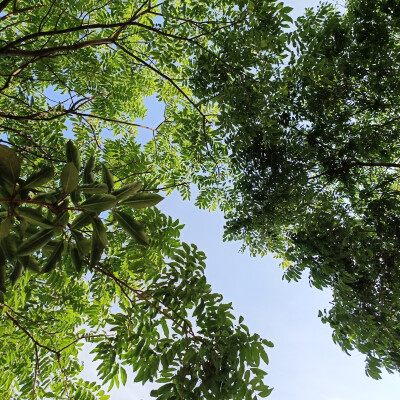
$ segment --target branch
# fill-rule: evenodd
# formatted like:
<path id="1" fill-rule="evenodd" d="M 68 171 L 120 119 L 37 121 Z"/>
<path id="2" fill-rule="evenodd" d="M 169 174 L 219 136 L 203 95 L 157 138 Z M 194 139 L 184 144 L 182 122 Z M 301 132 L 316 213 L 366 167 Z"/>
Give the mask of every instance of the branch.
<path id="1" fill-rule="evenodd" d="M 4 12 L 3 11 L 12 0 L 3 0 L 0 4 L 0 12 Z"/>
<path id="2" fill-rule="evenodd" d="M 31 340 L 35 345 L 48 351 L 54 354 L 57 354 L 57 351 L 47 346 L 42 344 L 34 338 L 32 334 L 23 327 L 8 311 L 5 311 L 5 313 L 17 327 L 23 331 Z M 4 307 L 0 305 L 1 309 L 2 308 Z"/>
<path id="3" fill-rule="evenodd" d="M 5 83 L 1 89 L 0 88 L 0 92 L 2 92 L 7 89 L 14 78 L 25 69 L 29 66 L 35 62 L 35 60 L 31 60 L 23 64 L 12 72 L 8 77 Z"/>
<path id="4" fill-rule="evenodd" d="M 134 54 L 130 51 L 118 43 L 115 43 L 115 45 L 131 57 L 154 72 L 173 85 L 189 102 L 203 117 L 205 117 L 203 113 L 197 105 L 183 90 L 183 89 L 178 86 L 173 79 L 168 76 L 158 69 L 153 66 Z"/>
<path id="5" fill-rule="evenodd" d="M 20 9 L 16 9 L 9 13 L 5 15 L 0 18 L 0 21 L 4 21 L 11 17 L 22 13 L 27 11 L 31 11 L 37 9 L 45 7 L 45 5 L 40 5 L 36 6 L 32 6 Z M 1 7 L 1 3 L 0 6 L 0 12 L 2 12 Z M 4 1 L 3 2 L 4 4 Z"/>
<path id="6" fill-rule="evenodd" d="M 394 163 L 375 162 L 366 162 L 358 161 L 358 160 L 350 164 L 350 167 L 357 166 L 364 166 L 377 167 L 396 168 L 400 168 L 400 164 Z"/>
<path id="7" fill-rule="evenodd" d="M 102 38 L 100 39 L 94 39 L 70 45 L 57 46 L 36 50 L 30 50 L 10 49 L 3 47 L 0 51 L 0 56 L 8 56 L 31 57 L 37 57 L 38 59 L 48 57 L 54 54 L 64 51 L 68 52 L 77 50 L 88 47 L 93 47 L 108 44 L 114 43 L 114 38 Z"/>
<path id="8" fill-rule="evenodd" d="M 101 268 L 95 266 L 93 269 L 109 277 L 115 281 L 118 285 L 122 285 L 128 289 L 133 292 L 140 298 L 147 303 L 161 314 L 171 320 L 179 327 L 180 327 L 185 334 L 189 334 L 196 340 L 204 344 L 208 344 L 205 340 L 198 336 L 194 333 L 189 322 L 178 314 L 177 312 L 164 303 L 159 299 L 149 293 L 139 289 L 136 289 L 127 284 L 126 282 L 112 274 L 109 270 Z M 174 317 L 165 312 L 151 301 L 150 302 L 149 298 L 153 298 L 155 300 L 168 310 L 172 312 L 176 317 L 182 321 L 182 323 L 180 322 Z"/>
<path id="9" fill-rule="evenodd" d="M 93 114 L 86 113 L 82 113 L 73 111 L 70 113 L 79 116 L 93 118 L 109 122 L 135 127 L 144 129 L 152 131 L 152 132 L 157 131 L 157 128 L 153 128 L 146 126 L 125 121 L 109 118 Z"/>

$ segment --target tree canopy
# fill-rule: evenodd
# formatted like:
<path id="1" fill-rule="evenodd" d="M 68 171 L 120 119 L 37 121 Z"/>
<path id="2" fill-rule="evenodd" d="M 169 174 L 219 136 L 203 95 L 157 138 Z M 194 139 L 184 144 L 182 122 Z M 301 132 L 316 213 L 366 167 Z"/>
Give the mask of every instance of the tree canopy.
<path id="1" fill-rule="evenodd" d="M 320 289 L 328 287 L 333 290 L 332 308 L 320 313 L 322 319 L 334 328 L 333 339 L 347 352 L 355 348 L 366 354 L 368 375 L 378 379 L 382 366 L 389 371 L 400 371 L 399 281 L 399 167 L 398 111 L 399 81 L 399 38 L 400 18 L 397 1 L 347 1 L 346 8 L 340 10 L 329 4 L 321 5 L 316 12 L 310 10 L 295 22 L 295 29 L 287 37 L 289 45 L 286 61 L 276 66 L 271 79 L 267 82 L 262 69 L 256 74 L 246 96 L 253 96 L 246 120 L 237 119 L 226 136 L 234 175 L 232 206 L 227 215 L 226 239 L 243 239 L 254 254 L 272 251 L 283 257 L 287 280 L 300 280 L 303 271 L 308 270 L 311 284 Z M 221 117 L 222 123 L 229 124 L 245 107 L 237 102 L 239 98 L 246 104 L 245 97 L 236 96 L 229 104 L 225 103 Z"/>
<path id="2" fill-rule="evenodd" d="M 157 381 L 161 386 L 151 394 L 158 399 L 250 399 L 268 396 L 271 390 L 264 383 L 265 372 L 258 367 L 269 360 L 265 350 L 272 343 L 250 332 L 243 322 L 233 317 L 231 305 L 223 303 L 220 295 L 212 291 L 204 276 L 205 256 L 197 247 L 179 241 L 180 223 L 161 213 L 155 206 L 162 198 L 157 192 L 176 188 L 187 197 L 189 182 L 205 183 L 202 201 L 215 208 L 214 196 L 225 173 L 222 162 L 228 155 L 222 140 L 212 138 L 218 111 L 214 104 L 202 104 L 207 98 L 196 98 L 189 84 L 199 62 L 217 72 L 211 62 L 222 62 L 237 70 L 248 68 L 253 64 L 240 65 L 242 57 L 252 54 L 254 39 L 261 30 L 276 29 L 280 18 L 260 27 L 260 21 L 269 21 L 268 15 L 286 15 L 272 2 L 256 8 L 244 2 L 203 2 L 69 1 L 65 3 L 46 0 L 36 2 L 4 0 L 0 4 L 0 119 L 1 215 L 0 236 L 1 352 L 0 397 L 5 399 L 44 398 L 107 399 L 99 384 L 118 385 L 126 382 L 128 369 L 133 370 L 137 382 Z M 83 367 L 78 356 L 84 342 L 95 342 L 94 355 L 99 362 L 97 383 L 83 381 L 79 375 Z M 138 121 L 145 116 L 144 98 L 154 95 L 164 104 L 164 121 L 157 127 L 143 127 Z M 221 47 L 228 35 L 243 54 L 235 54 L 235 47 L 225 56 Z M 150 140 L 143 146 L 137 140 L 138 130 L 149 132 Z M 239 36 L 248 43 L 239 47 Z"/>
<path id="3" fill-rule="evenodd" d="M 378 379 L 381 366 L 390 371 L 399 370 L 399 297 L 398 168 L 397 109 L 399 16 L 396 1 L 348 0 L 343 11 L 325 3 L 316 11 L 309 10 L 291 26 L 290 8 L 275 1 L 101 1 L 42 1 L 0 0 L 0 221 L 1 366 L 0 389 L 1 398 L 108 398 L 98 384 L 80 380 L 79 352 L 86 341 L 94 342 L 100 382 L 111 386 L 126 382 L 128 369 L 133 369 L 137 382 L 158 381 L 161 386 L 152 393 L 157 399 L 252 399 L 269 396 L 260 362 L 269 363 L 265 348 L 271 345 L 233 317 L 231 304 L 224 304 L 220 295 L 213 292 L 204 275 L 205 254 L 179 239 L 181 225 L 154 207 L 174 189 L 188 199 L 192 182 L 200 189 L 195 203 L 202 208 L 221 208 L 226 214 L 226 240 L 241 239 L 254 255 L 272 251 L 283 258 L 286 279 L 298 280 L 306 269 L 314 287 L 333 289 L 332 307 L 320 316 L 334 328 L 333 338 L 346 352 L 355 348 L 367 355 L 367 374 Z M 164 107 L 163 120 L 158 126 L 145 126 L 140 122 L 146 114 L 145 99 L 154 96 Z"/>

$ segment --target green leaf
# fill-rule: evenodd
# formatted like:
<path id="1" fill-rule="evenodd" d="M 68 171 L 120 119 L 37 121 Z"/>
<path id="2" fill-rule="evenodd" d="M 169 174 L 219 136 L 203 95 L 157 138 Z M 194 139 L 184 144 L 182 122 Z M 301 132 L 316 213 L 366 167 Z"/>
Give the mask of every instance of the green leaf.
<path id="1" fill-rule="evenodd" d="M 83 203 L 82 203 L 80 207 L 87 211 L 95 213 L 100 213 L 107 210 L 111 209 L 115 206 L 117 201 L 116 197 L 110 194 L 97 194 L 99 195 L 94 195 L 87 200 Z"/>
<path id="2" fill-rule="evenodd" d="M 114 180 L 112 175 L 108 168 L 106 167 L 104 163 L 102 165 L 102 179 L 103 181 L 107 186 L 110 192 L 113 188 L 114 184 Z"/>
<path id="3" fill-rule="evenodd" d="M 274 347 L 274 345 L 271 341 L 264 339 L 263 338 L 262 343 L 266 346 L 272 348 Z"/>
<path id="4" fill-rule="evenodd" d="M 12 223 L 11 218 L 7 217 L 0 223 L 0 240 L 8 236 L 11 228 L 12 227 Z"/>
<path id="5" fill-rule="evenodd" d="M 142 182 L 136 182 L 130 184 L 124 185 L 118 189 L 113 191 L 112 193 L 117 199 L 119 201 L 125 200 L 127 198 L 135 194 L 139 191 L 142 186 Z"/>
<path id="6" fill-rule="evenodd" d="M 16 283 L 20 278 L 22 274 L 23 266 L 21 262 L 19 261 L 18 260 L 13 269 L 13 271 L 10 277 L 12 285 L 13 287 Z"/>
<path id="7" fill-rule="evenodd" d="M 63 168 L 60 179 L 62 188 L 64 193 L 68 194 L 75 190 L 76 189 L 78 185 L 79 177 L 78 171 L 75 166 L 73 162 L 68 162 Z"/>
<path id="8" fill-rule="evenodd" d="M 125 200 L 121 202 L 121 204 L 131 208 L 138 209 L 140 209 L 154 206 L 160 202 L 163 198 L 163 197 L 157 194 L 147 193 L 138 193 L 133 196 L 129 197 Z"/>
<path id="9" fill-rule="evenodd" d="M 259 351 L 261 357 L 264 362 L 268 365 L 269 363 L 269 358 L 267 354 L 263 348 L 262 347 Z"/>
<path id="10" fill-rule="evenodd" d="M 98 218 L 92 218 L 93 233 L 95 233 L 100 241 L 104 247 L 106 247 L 108 243 L 107 232 L 102 221 Z"/>
<path id="11" fill-rule="evenodd" d="M 92 268 L 96 267 L 99 262 L 100 261 L 105 248 L 102 241 L 99 237 L 94 229 L 93 231 L 91 243 L 92 244 L 91 248 L 90 261 L 90 267 Z"/>
<path id="12" fill-rule="evenodd" d="M 46 229 L 38 231 L 39 232 L 28 238 L 24 241 L 22 243 L 17 250 L 18 256 L 30 255 L 44 246 L 52 237 L 54 233 L 54 229 Z"/>
<path id="13" fill-rule="evenodd" d="M 273 388 L 266 388 L 268 389 L 263 389 L 265 390 L 260 391 L 258 395 L 263 398 L 265 398 L 269 396 L 273 390 Z"/>
<path id="14" fill-rule="evenodd" d="M 53 167 L 49 166 L 44 166 L 34 173 L 28 177 L 26 181 L 23 186 L 24 189 L 33 189 L 44 185 L 50 181 L 54 176 L 54 171 Z"/>
<path id="15" fill-rule="evenodd" d="M 30 256 L 21 256 L 23 257 L 18 257 L 18 259 L 24 267 L 24 268 L 33 271 L 31 272 L 40 273 L 41 271 L 41 266 L 37 260 L 34 257 Z"/>
<path id="16" fill-rule="evenodd" d="M 190 347 L 186 352 L 183 358 L 183 359 L 182 363 L 185 364 L 189 363 L 192 358 L 196 355 L 196 350 L 194 348 Z"/>
<path id="17" fill-rule="evenodd" d="M 76 246 L 81 256 L 81 257 L 85 257 L 90 252 L 91 244 L 90 240 L 85 238 L 82 234 L 81 232 L 75 230 L 71 230 L 71 233 L 75 241 Z"/>
<path id="18" fill-rule="evenodd" d="M 169 331 L 168 326 L 164 318 L 162 319 L 161 320 L 161 324 L 165 337 L 169 337 Z"/>
<path id="19" fill-rule="evenodd" d="M 6 264 L 0 262 L 0 290 L 1 292 L 6 293 Z M 0 260 L 1 262 L 1 254 L 0 256 Z M 1 249 L 0 251 L 1 253 Z"/>
<path id="20" fill-rule="evenodd" d="M 54 203 L 61 198 L 62 194 L 62 191 L 59 189 L 55 189 L 57 190 L 47 192 L 39 193 L 32 199 L 35 201 L 37 201 L 50 203 Z"/>
<path id="21" fill-rule="evenodd" d="M 48 273 L 52 271 L 57 265 L 60 262 L 63 250 L 64 250 L 64 241 L 60 240 L 52 253 L 48 259 L 42 270 L 42 273 Z"/>
<path id="22" fill-rule="evenodd" d="M 127 379 L 127 374 L 125 370 L 121 365 L 120 367 L 121 381 L 124 386 L 126 385 Z"/>
<path id="23" fill-rule="evenodd" d="M 91 216 L 87 213 L 86 212 L 82 212 L 75 218 L 71 225 L 71 229 L 78 230 L 76 229 L 80 229 L 90 224 L 92 220 L 91 221 Z"/>
<path id="24" fill-rule="evenodd" d="M 17 251 L 17 243 L 18 237 L 12 233 L 2 239 L 0 243 L 3 250 L 8 260 L 12 260 L 15 258 Z"/>
<path id="25" fill-rule="evenodd" d="M 47 219 L 43 217 L 40 210 L 27 207 L 19 207 L 16 209 L 16 213 L 30 223 L 34 225 L 39 226 L 50 229 L 54 227 L 53 223 Z"/>
<path id="26" fill-rule="evenodd" d="M 83 261 L 81 257 L 80 253 L 77 247 L 73 246 L 71 246 L 70 249 L 70 253 L 71 259 L 76 271 L 79 273 L 82 271 Z"/>
<path id="27" fill-rule="evenodd" d="M 89 184 L 84 184 L 78 187 L 77 190 L 86 194 L 98 194 L 107 193 L 108 191 L 108 186 L 104 183 L 93 183 Z"/>
<path id="28" fill-rule="evenodd" d="M 91 156 L 88 160 L 85 166 L 83 176 L 83 181 L 85 184 L 89 184 L 94 182 L 95 180 L 93 172 L 95 164 L 95 157 L 93 156 Z"/>
<path id="29" fill-rule="evenodd" d="M 69 220 L 69 212 L 66 208 L 61 214 L 57 216 L 57 222 L 58 226 L 64 227 L 68 224 Z"/>
<path id="30" fill-rule="evenodd" d="M 143 228 L 133 217 L 126 213 L 121 211 L 115 211 L 114 215 L 115 215 L 118 223 L 121 227 L 127 233 L 136 241 L 141 244 L 145 245 L 149 245 L 148 237 L 145 233 Z"/>
<path id="31" fill-rule="evenodd" d="M 66 144 L 66 154 L 67 162 L 72 162 L 75 166 L 78 171 L 79 171 L 81 167 L 81 163 L 80 159 L 79 150 L 70 139 Z"/>
<path id="32" fill-rule="evenodd" d="M 0 145 L 0 164 L 1 176 L 7 180 L 12 183 L 16 183 L 20 175 L 21 167 L 21 162 L 14 150 L 4 145 Z"/>

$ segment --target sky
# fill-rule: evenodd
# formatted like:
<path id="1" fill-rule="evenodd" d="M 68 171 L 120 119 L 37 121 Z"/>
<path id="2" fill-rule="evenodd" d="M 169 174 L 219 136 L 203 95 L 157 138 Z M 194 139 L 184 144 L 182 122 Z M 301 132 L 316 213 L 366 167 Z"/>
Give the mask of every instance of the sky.
<path id="1" fill-rule="evenodd" d="M 211 212 L 197 209 L 192 202 L 181 200 L 178 195 L 173 194 L 160 203 L 159 207 L 164 213 L 180 220 L 185 226 L 181 238 L 188 243 L 194 243 L 207 254 L 206 276 L 214 291 L 223 294 L 225 302 L 232 302 L 235 316 L 243 315 L 250 330 L 273 342 L 276 346 L 268 351 L 270 363 L 265 369 L 268 373 L 264 382 L 275 389 L 267 399 L 277 400 L 394 400 L 399 398 L 400 388 L 400 376 L 383 373 L 383 379 L 376 381 L 366 376 L 364 370 L 364 356 L 356 352 L 349 356 L 331 341 L 331 327 L 322 324 L 317 315 L 319 310 L 329 307 L 331 297 L 328 291 L 323 292 L 309 286 L 307 277 L 296 283 L 289 283 L 282 280 L 282 271 L 277 260 L 272 257 L 254 258 L 239 252 L 240 243 L 222 243 L 224 219 L 220 212 Z M 155 385 L 133 384 L 134 377 L 130 373 L 126 386 L 111 390 L 111 400 L 151 400 L 150 391 Z M 288 0 L 284 4 L 295 8 L 291 17 L 296 18 L 307 7 L 316 6 L 317 1 Z M 84 358 L 87 369 L 85 377 L 96 381 L 95 366 L 86 354 Z M 155 122 L 160 107 L 151 103 L 147 122 Z"/>

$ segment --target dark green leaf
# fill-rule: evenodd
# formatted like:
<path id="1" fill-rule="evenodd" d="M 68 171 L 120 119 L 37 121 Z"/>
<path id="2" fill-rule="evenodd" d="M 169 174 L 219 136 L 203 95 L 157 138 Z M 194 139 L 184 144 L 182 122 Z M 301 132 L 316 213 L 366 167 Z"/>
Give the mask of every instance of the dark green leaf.
<path id="1" fill-rule="evenodd" d="M 133 196 L 129 197 L 125 200 L 121 202 L 121 204 L 131 208 L 138 209 L 144 208 L 151 207 L 159 203 L 163 198 L 163 197 L 157 194 L 147 193 L 138 193 Z"/>
<path id="2" fill-rule="evenodd" d="M 33 189 L 44 185 L 50 181 L 54 176 L 54 171 L 53 167 L 49 166 L 44 166 L 34 173 L 28 177 L 26 181 L 23 186 L 24 189 Z"/>
<path id="3" fill-rule="evenodd" d="M 122 201 L 135 194 L 139 191 L 142 186 L 142 182 L 137 182 L 125 185 L 124 185 L 118 189 L 113 191 L 112 194 L 116 197 L 118 201 Z"/>
<path id="4" fill-rule="evenodd" d="M 113 188 L 114 184 L 114 180 L 112 175 L 108 168 L 106 167 L 104 163 L 102 165 L 102 179 L 103 181 L 107 186 L 110 192 Z"/>
<path id="5" fill-rule="evenodd" d="M 70 139 L 66 144 L 66 154 L 67 162 L 72 162 L 75 166 L 78 171 L 79 171 L 81 167 L 81 163 L 80 159 L 79 150 Z"/>
<path id="6" fill-rule="evenodd" d="M 104 226 L 104 225 L 100 219 L 95 217 L 96 218 L 92 218 L 93 233 L 95 233 L 101 243 L 105 248 L 108 245 L 107 232 Z"/>
<path id="7" fill-rule="evenodd" d="M 195 349 L 190 347 L 191 348 L 188 348 L 183 358 L 183 359 L 182 363 L 185 364 L 189 363 L 192 358 L 196 355 L 196 351 Z"/>
<path id="8" fill-rule="evenodd" d="M 94 182 L 95 180 L 93 173 L 94 168 L 95 164 L 95 157 L 93 156 L 91 156 L 88 160 L 85 166 L 83 176 L 83 181 L 85 184 L 89 184 Z"/>
<path id="9" fill-rule="evenodd" d="M 0 166 L 2 177 L 6 179 L 12 183 L 16 183 L 20 175 L 21 167 L 21 162 L 14 150 L 4 145 L 0 145 Z"/>
<path id="10" fill-rule="evenodd" d="M 70 193 L 76 189 L 78 185 L 79 177 L 78 171 L 75 166 L 74 163 L 70 162 L 66 164 L 65 165 L 61 173 L 61 177 L 60 178 L 61 184 L 63 191 L 66 195 Z"/>
<path id="11" fill-rule="evenodd" d="M 41 230 L 37 233 L 23 241 L 17 250 L 19 256 L 29 255 L 43 247 L 52 237 L 54 233 L 54 229 L 45 229 Z"/>
<path id="12" fill-rule="evenodd" d="M 50 221 L 42 216 L 40 209 L 35 209 L 27 207 L 18 207 L 16 211 L 18 215 L 25 219 L 26 220 L 30 223 L 34 225 L 39 226 L 50 229 L 54 227 L 54 224 Z"/>
<path id="13" fill-rule="evenodd" d="M 23 266 L 21 262 L 19 261 L 18 260 L 14 267 L 12 273 L 10 277 L 11 281 L 13 287 L 14 286 L 18 280 L 19 280 L 22 274 Z"/>
<path id="14" fill-rule="evenodd" d="M 6 268 L 7 268 L 5 263 L 1 262 L 1 254 L 0 255 L 0 292 L 6 293 Z M 1 249 L 0 252 L 1 253 Z"/>
<path id="15" fill-rule="evenodd" d="M 136 241 L 141 244 L 145 245 L 149 245 L 148 237 L 145 233 L 143 228 L 133 217 L 126 213 L 121 211 L 115 211 L 114 215 L 122 229 L 123 229 Z"/>
<path id="16" fill-rule="evenodd" d="M 76 229 L 80 229 L 90 224 L 91 222 L 91 217 L 88 213 L 84 212 L 82 212 L 75 218 L 71 225 L 71 229 L 78 230 Z"/>
<path id="17" fill-rule="evenodd" d="M 76 271 L 79 273 L 82 271 L 83 261 L 81 257 L 80 253 L 77 247 L 71 246 L 70 249 L 70 253 L 71 259 Z"/>
<path id="18" fill-rule="evenodd" d="M 64 241 L 60 240 L 56 246 L 50 257 L 48 257 L 47 261 L 42 270 L 42 273 L 48 273 L 52 271 L 57 265 L 60 262 L 63 250 L 64 250 Z"/>
<path id="19" fill-rule="evenodd" d="M 11 218 L 7 217 L 0 223 L 0 240 L 8 236 L 11 228 L 12 227 L 12 223 Z"/>
<path id="20" fill-rule="evenodd" d="M 78 187 L 77 190 L 86 194 L 96 194 L 107 193 L 108 191 L 108 186 L 104 183 L 93 183 L 89 184 L 84 184 Z"/>
<path id="21" fill-rule="evenodd" d="M 98 213 L 111 209 L 115 206 L 117 201 L 116 197 L 110 194 L 97 194 L 99 195 L 94 195 L 87 200 L 83 203 L 82 203 L 80 207 L 89 212 Z"/>

